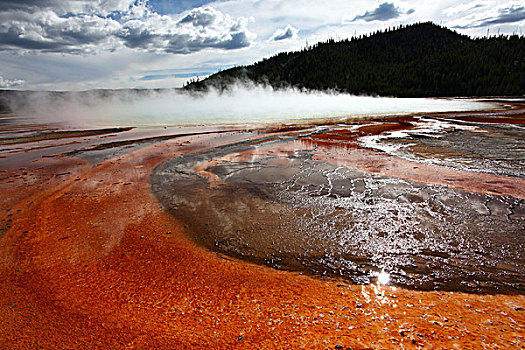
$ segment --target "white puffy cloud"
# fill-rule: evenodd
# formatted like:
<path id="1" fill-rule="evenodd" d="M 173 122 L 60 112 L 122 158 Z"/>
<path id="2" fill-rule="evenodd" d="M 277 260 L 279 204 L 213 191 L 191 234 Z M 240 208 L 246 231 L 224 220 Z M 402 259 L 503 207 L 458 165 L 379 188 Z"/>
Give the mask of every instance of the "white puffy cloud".
<path id="1" fill-rule="evenodd" d="M 149 12 L 141 18 L 134 17 L 132 12 L 125 17 L 121 29 L 117 35 L 127 47 L 171 53 L 189 53 L 199 51 L 207 48 L 232 49 L 248 47 L 255 36 L 247 30 L 248 19 L 241 17 L 233 19 L 228 15 L 209 7 L 194 9 L 181 18 L 176 20 L 169 16 Z"/>
<path id="2" fill-rule="evenodd" d="M 125 0 L 85 1 L 71 1 L 75 6 L 65 7 L 56 1 L 44 0 L 46 6 L 36 7 L 37 1 L 25 2 L 25 7 L 8 0 L 13 5 L 10 11 L 0 11 L 0 50 L 20 53 L 29 52 L 90 53 L 114 50 L 124 46 L 142 51 L 186 54 L 209 48 L 229 50 L 249 47 L 255 36 L 247 30 L 248 19 L 241 17 L 234 19 L 227 15 L 210 7 L 196 8 L 178 19 L 168 15 L 161 15 L 151 10 L 145 1 L 133 2 Z"/>
<path id="3" fill-rule="evenodd" d="M 84 14 L 68 18 L 59 17 L 54 11 L 48 9 L 36 12 L 15 11 L 11 12 L 0 12 L 0 50 L 42 51 L 49 52 L 60 52 L 75 53 L 92 51 L 96 48 L 106 48 L 110 45 L 112 33 L 119 28 L 119 24 L 114 20 L 101 18 L 95 15 Z"/>
<path id="4" fill-rule="evenodd" d="M 5 89 L 20 87 L 20 86 L 24 85 L 25 81 L 20 79 L 7 79 L 1 76 L 0 77 L 0 88 Z"/>

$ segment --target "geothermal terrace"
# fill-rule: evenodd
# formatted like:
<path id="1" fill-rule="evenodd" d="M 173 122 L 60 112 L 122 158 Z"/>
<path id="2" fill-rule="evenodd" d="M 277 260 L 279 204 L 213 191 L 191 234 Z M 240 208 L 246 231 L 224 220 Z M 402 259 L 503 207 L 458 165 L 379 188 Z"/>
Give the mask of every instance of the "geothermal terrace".
<path id="1" fill-rule="evenodd" d="M 521 101 L 490 101 L 498 107 L 487 111 L 365 116 L 271 125 L 209 124 L 202 126 L 111 127 L 82 129 L 26 122 L 10 114 L 1 117 L 0 134 L 0 349 L 55 348 L 225 348 L 385 349 L 390 348 L 523 348 L 525 340 L 525 104 Z"/>

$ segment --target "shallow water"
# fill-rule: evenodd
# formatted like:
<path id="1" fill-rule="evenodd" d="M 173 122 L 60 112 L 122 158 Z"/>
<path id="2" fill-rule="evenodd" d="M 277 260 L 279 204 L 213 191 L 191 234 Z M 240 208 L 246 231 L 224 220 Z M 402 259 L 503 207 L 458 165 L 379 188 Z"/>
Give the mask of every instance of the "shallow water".
<path id="1" fill-rule="evenodd" d="M 474 171 L 521 177 L 525 177 L 525 125 L 518 125 L 502 123 L 497 124 L 475 123 L 469 123 L 458 121 L 447 121 L 423 117 L 419 117 L 413 122 L 413 126 L 408 130 L 389 132 L 384 134 L 364 137 L 359 140 L 363 146 L 384 151 L 390 154 L 421 162 Z"/>
<path id="2" fill-rule="evenodd" d="M 470 192 L 363 172 L 347 166 L 313 159 L 320 146 L 301 140 L 321 131 L 317 128 L 307 132 L 271 136 L 188 154 L 174 159 L 157 168 L 152 177 L 152 190 L 178 219 L 182 220 L 196 241 L 213 250 L 279 268 L 300 270 L 319 275 L 341 276 L 357 283 L 374 283 L 382 271 L 388 274 L 391 284 L 425 290 L 445 290 L 490 293 L 525 293 L 525 203 L 523 199 Z M 455 148 L 467 153 L 469 146 Z M 483 152 L 479 150 L 477 158 L 483 160 Z M 470 128 L 463 128 L 463 132 L 471 134 Z M 467 136 L 463 145 L 471 144 Z M 325 148 L 324 152 L 329 155 L 331 151 Z"/>

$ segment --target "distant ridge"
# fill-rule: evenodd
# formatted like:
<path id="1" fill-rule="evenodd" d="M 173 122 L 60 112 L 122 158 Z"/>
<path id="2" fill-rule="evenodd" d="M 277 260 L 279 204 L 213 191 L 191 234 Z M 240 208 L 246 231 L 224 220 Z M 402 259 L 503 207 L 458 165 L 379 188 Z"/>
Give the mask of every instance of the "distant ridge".
<path id="1" fill-rule="evenodd" d="M 430 22 L 405 26 L 336 42 L 332 39 L 295 52 L 284 52 L 251 65 L 233 68 L 219 72 L 201 81 L 190 82 L 185 88 L 191 90 L 205 90 L 211 86 L 223 90 L 235 82 L 250 80 L 256 83 L 268 84 L 276 88 L 289 87 L 311 90 L 332 90 L 356 94 L 407 97 L 486 96 L 525 96 L 525 37 L 516 35 L 478 38 L 474 39 Z"/>

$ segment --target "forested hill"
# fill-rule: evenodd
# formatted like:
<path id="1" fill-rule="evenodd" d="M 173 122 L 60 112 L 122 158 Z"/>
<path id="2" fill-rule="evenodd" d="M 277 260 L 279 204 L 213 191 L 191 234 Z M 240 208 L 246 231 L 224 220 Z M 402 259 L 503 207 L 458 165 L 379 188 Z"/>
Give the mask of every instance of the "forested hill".
<path id="1" fill-rule="evenodd" d="M 303 89 L 324 90 L 329 89 L 356 94 L 408 97 L 449 96 L 480 96 L 525 95 L 525 37 L 517 35 L 479 38 L 473 39 L 432 23 L 419 23 L 369 35 L 340 41 L 329 40 L 296 52 L 282 53 L 249 66 L 232 68 L 215 74 L 204 80 L 190 83 L 186 88 L 200 90 L 212 86 L 222 89 L 227 87 L 234 81 L 247 79 L 259 83 L 267 83 L 275 87 L 293 86 Z"/>

